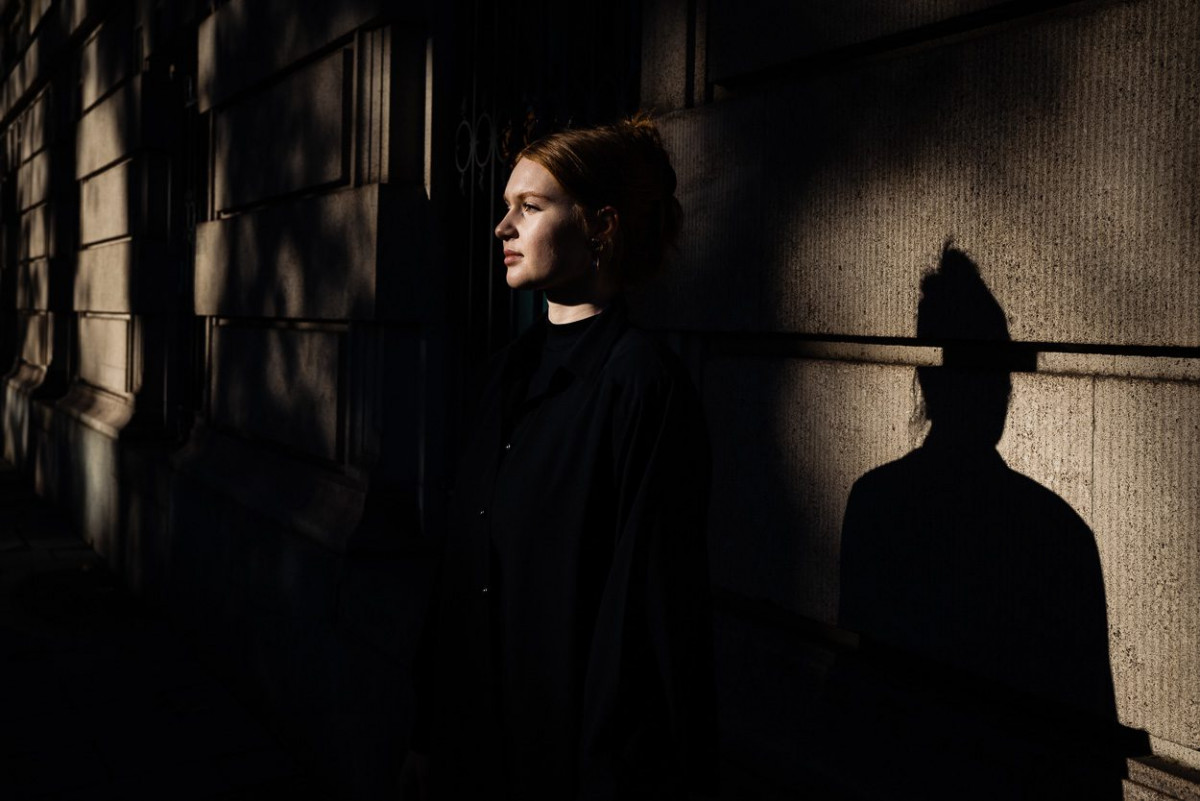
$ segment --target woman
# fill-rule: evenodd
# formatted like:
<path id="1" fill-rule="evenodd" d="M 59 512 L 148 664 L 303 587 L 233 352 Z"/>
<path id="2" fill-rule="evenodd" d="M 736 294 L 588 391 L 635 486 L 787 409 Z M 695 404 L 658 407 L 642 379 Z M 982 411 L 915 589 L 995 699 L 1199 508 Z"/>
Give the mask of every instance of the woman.
<path id="1" fill-rule="evenodd" d="M 709 476 L 707 438 L 696 394 L 676 357 L 629 324 L 622 291 L 659 267 L 678 230 L 680 207 L 674 196 L 675 176 L 654 124 L 642 117 L 613 125 L 560 132 L 527 146 L 518 156 L 504 195 L 508 211 L 497 226 L 509 287 L 545 291 L 548 314 L 493 360 L 477 420 L 459 471 L 451 520 L 417 672 L 418 720 L 404 774 L 434 798 L 595 799 L 682 798 L 714 791 L 715 737 L 707 567 L 704 521 Z"/>

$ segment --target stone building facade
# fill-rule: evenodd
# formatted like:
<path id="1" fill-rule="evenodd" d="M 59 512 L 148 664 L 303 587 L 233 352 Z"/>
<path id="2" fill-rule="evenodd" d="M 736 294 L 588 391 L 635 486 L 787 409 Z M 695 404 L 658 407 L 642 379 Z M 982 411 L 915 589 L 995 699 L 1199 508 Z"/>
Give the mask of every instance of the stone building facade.
<path id="1" fill-rule="evenodd" d="M 664 280 L 635 299 L 640 323 L 663 334 L 689 364 L 706 404 L 715 454 L 710 526 L 724 766 L 731 797 L 878 795 L 869 765 L 885 765 L 894 786 L 964 797 L 1020 764 L 1127 757 L 1126 798 L 1192 798 L 1200 791 L 1200 315 L 1197 148 L 1200 125 L 1200 12 L 1187 0 L 823 2 L 803 3 L 644 0 L 569 13 L 549 1 L 508 9 L 480 2 L 217 0 L 2 0 L 0 55 L 0 358 L 7 367 L 0 410 L 4 454 L 71 513 L 86 537 L 146 600 L 163 610 L 344 797 L 379 797 L 390 784 L 409 725 L 407 667 L 427 596 L 432 550 L 476 366 L 536 312 L 539 301 L 503 289 L 490 233 L 512 149 L 543 129 L 654 108 L 675 158 L 686 219 L 681 248 Z M 1070 506 L 1089 530 L 1102 575 L 1109 671 L 1119 723 L 1111 732 L 1043 688 L 960 669 L 952 644 L 930 657 L 851 629 L 843 617 L 843 518 L 855 479 L 913 449 L 923 437 L 914 371 L 959 357 L 987 366 L 998 346 L 1013 389 L 999 450 L 1007 464 Z M 951 237 L 1007 318 L 1005 342 L 918 329 L 919 286 Z M 943 734 L 905 750 L 880 739 L 903 732 L 911 709 Z M 1016 595 L 985 601 L 1038 627 L 1048 617 Z M 1011 558 L 1014 588 L 1049 558 L 1029 549 Z M 871 699 L 853 711 L 829 701 L 840 693 Z M 1034 793 L 1039 779 L 1022 774 L 1013 785 Z"/>
<path id="2" fill-rule="evenodd" d="M 76 2 L 4 3 L 7 78 L 3 86 L 5 360 L 4 455 L 28 471 L 39 492 L 70 509 L 81 531 L 138 592 L 191 633 L 201 651 L 271 718 L 316 771 L 351 797 L 376 797 L 402 752 L 408 704 L 405 665 L 423 610 L 429 575 L 424 515 L 442 496 L 445 323 L 435 253 L 429 165 L 432 55 L 427 9 L 383 2 Z"/>

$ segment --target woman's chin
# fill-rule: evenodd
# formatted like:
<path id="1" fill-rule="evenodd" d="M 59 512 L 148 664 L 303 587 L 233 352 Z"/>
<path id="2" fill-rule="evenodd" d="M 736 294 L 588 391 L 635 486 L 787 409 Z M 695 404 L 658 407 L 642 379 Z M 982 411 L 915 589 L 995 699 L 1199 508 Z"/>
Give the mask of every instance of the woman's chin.
<path id="1" fill-rule="evenodd" d="M 543 282 L 540 282 L 526 272 L 519 269 L 508 269 L 505 276 L 506 283 L 512 290 L 531 290 L 544 289 Z"/>

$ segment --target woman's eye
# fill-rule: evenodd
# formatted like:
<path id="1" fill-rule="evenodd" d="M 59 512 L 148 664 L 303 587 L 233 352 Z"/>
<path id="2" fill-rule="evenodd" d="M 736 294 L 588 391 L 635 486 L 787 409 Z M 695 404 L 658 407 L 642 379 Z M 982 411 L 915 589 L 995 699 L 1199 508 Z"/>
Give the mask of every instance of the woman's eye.
<path id="1" fill-rule="evenodd" d="M 537 207 L 530 203 L 527 202 L 522 204 L 522 209 L 527 212 L 538 211 L 538 207 Z"/>

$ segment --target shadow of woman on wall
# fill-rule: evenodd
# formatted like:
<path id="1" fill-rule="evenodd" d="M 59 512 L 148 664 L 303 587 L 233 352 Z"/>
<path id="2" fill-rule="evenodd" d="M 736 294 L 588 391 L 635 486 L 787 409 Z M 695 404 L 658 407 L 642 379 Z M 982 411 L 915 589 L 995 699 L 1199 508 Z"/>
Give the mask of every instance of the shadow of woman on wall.
<path id="1" fill-rule="evenodd" d="M 1004 429 L 1011 388 L 1010 371 L 1020 367 L 1020 349 L 1011 343 L 1004 312 L 983 281 L 973 261 L 947 243 L 938 268 L 923 278 L 918 309 L 918 337 L 944 345 L 944 366 L 916 369 L 929 431 L 922 445 L 898 460 L 869 471 L 853 485 L 843 523 L 839 625 L 860 635 L 861 646 L 848 667 L 843 661 L 831 688 L 838 697 L 840 733 L 870 747 L 857 755 L 877 767 L 859 779 L 860 790 L 873 797 L 1074 798 L 1120 798 L 1124 761 L 1114 745 L 1118 730 L 1108 650 L 1105 595 L 1097 549 L 1091 529 L 1065 501 L 1035 481 L 1009 468 L 995 449 Z"/>

